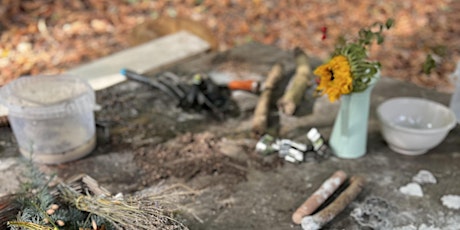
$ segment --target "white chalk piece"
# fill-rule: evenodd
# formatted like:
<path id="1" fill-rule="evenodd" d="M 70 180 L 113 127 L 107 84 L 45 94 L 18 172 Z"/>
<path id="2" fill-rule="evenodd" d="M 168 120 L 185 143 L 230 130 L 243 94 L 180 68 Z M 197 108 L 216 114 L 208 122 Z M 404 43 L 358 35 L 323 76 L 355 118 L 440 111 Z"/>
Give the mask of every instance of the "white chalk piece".
<path id="1" fill-rule="evenodd" d="M 399 188 L 399 191 L 404 194 L 407 195 L 419 197 L 423 197 L 423 191 L 421 187 L 418 183 L 413 182 L 411 183 L 410 183 L 405 186 Z"/>
<path id="2" fill-rule="evenodd" d="M 435 177 L 430 171 L 426 170 L 421 170 L 412 178 L 413 182 L 415 182 L 421 184 L 435 184 L 437 183 L 437 179 Z"/>
<path id="3" fill-rule="evenodd" d="M 454 209 L 456 210 L 460 209 L 460 196 L 458 195 L 444 195 L 441 199 L 443 205 L 450 209 Z"/>

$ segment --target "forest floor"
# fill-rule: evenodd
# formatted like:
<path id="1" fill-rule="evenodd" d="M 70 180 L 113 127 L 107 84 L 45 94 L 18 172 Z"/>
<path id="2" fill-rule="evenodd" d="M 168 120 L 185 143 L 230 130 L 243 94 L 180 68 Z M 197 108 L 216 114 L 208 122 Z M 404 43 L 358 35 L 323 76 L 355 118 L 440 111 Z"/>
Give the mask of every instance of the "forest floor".
<path id="1" fill-rule="evenodd" d="M 390 18 L 395 18 L 395 27 L 385 32 L 386 40 L 382 46 L 373 46 L 370 53 L 371 57 L 382 64 L 382 75 L 412 82 L 418 85 L 442 91 L 451 91 L 453 87 L 449 80 L 449 76 L 454 70 L 460 54 L 460 42 L 457 38 L 460 31 L 460 15 L 456 13 L 460 8 L 460 1 L 448 0 L 398 1 L 320 0 L 304 1 L 238 0 L 208 1 L 204 0 L 162 0 L 152 1 L 130 0 L 71 0 L 61 1 L 46 0 L 26 1 L 0 0 L 0 86 L 21 75 L 53 74 L 60 73 L 81 64 L 133 46 L 132 33 L 140 24 L 164 16 L 185 18 L 196 21 L 210 29 L 218 42 L 219 50 L 223 51 L 250 41 L 255 41 L 275 46 L 287 50 L 299 47 L 305 50 L 308 54 L 326 60 L 340 37 L 353 38 L 361 28 L 369 26 L 375 22 L 383 22 Z M 430 74 L 423 73 L 422 67 L 429 53 L 437 64 Z"/>

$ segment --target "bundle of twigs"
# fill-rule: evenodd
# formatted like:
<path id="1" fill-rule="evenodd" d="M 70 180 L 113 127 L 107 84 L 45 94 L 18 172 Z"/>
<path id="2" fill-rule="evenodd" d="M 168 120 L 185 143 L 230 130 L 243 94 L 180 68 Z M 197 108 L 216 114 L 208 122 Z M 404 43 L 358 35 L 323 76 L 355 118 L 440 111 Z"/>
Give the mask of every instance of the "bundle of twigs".
<path id="1" fill-rule="evenodd" d="M 73 205 L 78 209 L 103 218 L 110 222 L 114 228 L 119 229 L 189 229 L 171 216 L 177 207 L 168 201 L 167 196 L 130 196 L 126 197 L 118 196 L 104 196 L 84 195 L 76 191 L 69 186 L 64 185 L 60 185 L 59 189 L 62 194 L 63 199 Z"/>

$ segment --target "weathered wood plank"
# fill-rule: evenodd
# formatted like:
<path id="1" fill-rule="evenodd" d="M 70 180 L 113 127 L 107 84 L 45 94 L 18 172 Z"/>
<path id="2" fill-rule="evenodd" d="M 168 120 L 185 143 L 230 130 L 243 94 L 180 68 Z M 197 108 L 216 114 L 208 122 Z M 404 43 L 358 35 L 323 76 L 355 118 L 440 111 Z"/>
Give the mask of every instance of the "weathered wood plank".
<path id="1" fill-rule="evenodd" d="M 164 66 L 173 64 L 190 57 L 204 52 L 210 49 L 210 45 L 205 41 L 194 35 L 185 31 L 180 32 L 162 37 L 141 45 L 122 51 L 70 70 L 67 73 L 78 76 L 89 81 L 94 90 L 98 90 L 106 88 L 126 80 L 119 72 L 121 68 L 128 68 L 142 73 L 148 71 L 160 68 Z"/>

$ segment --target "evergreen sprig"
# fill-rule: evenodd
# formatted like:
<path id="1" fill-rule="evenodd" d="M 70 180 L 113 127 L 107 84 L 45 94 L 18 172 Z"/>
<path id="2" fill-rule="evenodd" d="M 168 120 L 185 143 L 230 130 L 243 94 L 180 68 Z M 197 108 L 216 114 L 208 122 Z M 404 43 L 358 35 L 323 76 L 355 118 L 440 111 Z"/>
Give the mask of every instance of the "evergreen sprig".
<path id="1" fill-rule="evenodd" d="M 88 214 L 62 202 L 56 189 L 49 186 L 50 182 L 55 178 L 56 175 L 48 176 L 39 170 L 31 161 L 26 164 L 27 169 L 25 172 L 26 176 L 29 180 L 22 183 L 21 190 L 16 197 L 16 201 L 19 203 L 20 209 L 16 220 L 8 221 L 8 226 L 13 230 L 27 229 L 34 230 L 42 230 L 49 229 L 53 230 L 62 229 L 79 229 L 79 227 L 91 228 L 91 223 L 85 225 L 79 224 L 87 218 Z M 54 205 L 54 206 L 58 207 L 54 209 L 50 208 Z M 64 224 L 62 227 L 59 223 Z"/>

